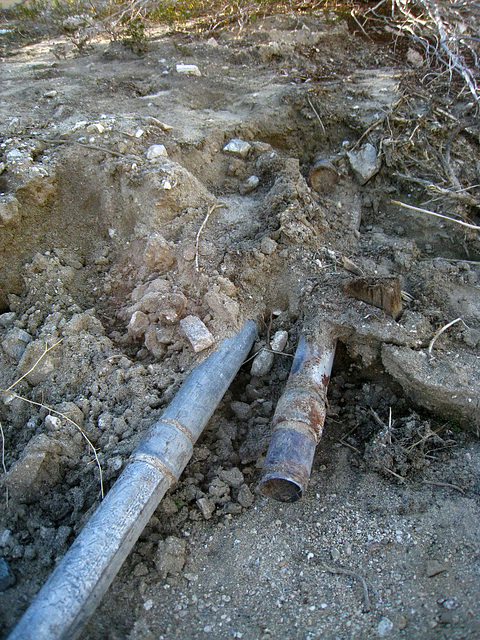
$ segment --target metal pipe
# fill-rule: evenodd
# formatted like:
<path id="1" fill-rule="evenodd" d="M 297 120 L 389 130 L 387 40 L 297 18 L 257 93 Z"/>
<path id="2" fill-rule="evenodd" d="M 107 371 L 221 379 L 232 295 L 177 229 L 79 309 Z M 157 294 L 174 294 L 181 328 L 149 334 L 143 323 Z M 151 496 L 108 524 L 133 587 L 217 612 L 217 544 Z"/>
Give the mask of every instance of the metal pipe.
<path id="1" fill-rule="evenodd" d="M 249 352 L 256 336 L 256 324 L 249 320 L 233 338 L 224 340 L 216 351 L 193 370 L 157 423 L 153 425 L 132 454 L 126 467 L 11 634 L 8 640 L 71 640 L 78 637 L 83 625 L 94 611 L 167 490 L 180 476 L 192 454 L 195 443 Z"/>
<path id="2" fill-rule="evenodd" d="M 315 449 L 321 437 L 326 414 L 326 395 L 335 353 L 336 343 L 328 333 L 323 344 L 307 341 L 305 335 L 301 336 L 287 383 L 286 388 L 277 405 L 272 422 L 274 430 L 264 464 L 260 481 L 260 489 L 263 494 L 283 502 L 294 502 L 302 497 L 306 490 L 310 478 Z"/>

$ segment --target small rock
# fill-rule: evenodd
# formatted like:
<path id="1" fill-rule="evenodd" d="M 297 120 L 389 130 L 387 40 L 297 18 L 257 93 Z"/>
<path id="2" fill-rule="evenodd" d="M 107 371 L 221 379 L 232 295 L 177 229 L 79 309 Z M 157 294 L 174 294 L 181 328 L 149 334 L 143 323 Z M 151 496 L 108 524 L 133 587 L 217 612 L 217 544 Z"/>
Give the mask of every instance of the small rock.
<path id="1" fill-rule="evenodd" d="M 433 559 L 431 560 L 427 560 L 426 565 L 426 577 L 433 577 L 443 572 L 447 571 L 447 566 L 443 563 L 437 560 Z"/>
<path id="2" fill-rule="evenodd" d="M 156 568 L 164 580 L 169 574 L 173 575 L 177 574 L 184 568 L 186 557 L 186 544 L 185 540 L 174 536 L 169 536 L 164 540 L 159 542 L 155 558 L 154 560 Z"/>
<path id="3" fill-rule="evenodd" d="M 140 338 L 144 335 L 146 330 L 149 325 L 149 321 L 148 316 L 144 313 L 140 311 L 133 312 L 133 314 L 128 325 L 127 330 L 129 334 L 134 338 Z"/>
<path id="4" fill-rule="evenodd" d="M 15 584 L 15 577 L 11 572 L 9 567 L 6 561 L 3 557 L 0 557 L 0 591 L 4 591 Z"/>
<path id="5" fill-rule="evenodd" d="M 152 355 L 157 358 L 162 358 L 166 352 L 166 348 L 165 344 L 160 341 L 157 328 L 153 325 L 150 325 L 145 332 L 145 346 Z"/>
<path id="6" fill-rule="evenodd" d="M 214 291 L 210 291 L 205 294 L 204 299 L 205 302 L 219 319 L 226 321 L 235 325 L 237 322 L 240 310 L 238 303 L 230 298 L 230 297 L 221 292 Z"/>
<path id="7" fill-rule="evenodd" d="M 355 176 L 362 186 L 367 183 L 381 168 L 381 158 L 379 157 L 375 148 L 371 143 L 367 143 L 359 149 L 351 152 L 347 152 L 347 155 L 350 165 Z"/>
<path id="8" fill-rule="evenodd" d="M 155 233 L 148 239 L 144 253 L 144 261 L 149 268 L 156 270 L 165 270 L 172 266 L 175 260 L 175 254 L 169 242 L 159 233 Z"/>
<path id="9" fill-rule="evenodd" d="M 248 194 L 252 192 L 258 187 L 260 180 L 256 175 L 251 175 L 240 185 L 239 189 L 240 195 L 244 195 Z"/>
<path id="10" fill-rule="evenodd" d="M 61 365 L 61 360 L 62 348 L 60 344 L 54 349 L 45 354 L 45 340 L 37 340 L 28 344 L 22 356 L 17 369 L 17 374 L 20 376 L 26 374 L 25 379 L 32 385 L 36 385 L 42 382 Z"/>
<path id="11" fill-rule="evenodd" d="M 340 553 L 338 549 L 336 548 L 332 548 L 330 551 L 330 553 L 331 557 L 334 562 L 338 561 L 340 558 Z"/>
<path id="12" fill-rule="evenodd" d="M 101 123 L 97 122 L 91 124 L 87 126 L 87 132 L 92 133 L 99 133 L 101 134 L 105 132 L 105 126 Z"/>
<path id="13" fill-rule="evenodd" d="M 224 152 L 233 155 L 242 159 L 245 159 L 248 155 L 252 147 L 249 143 L 240 139 L 232 138 L 223 149 Z"/>
<path id="14" fill-rule="evenodd" d="M 146 152 L 146 156 L 148 160 L 152 160 L 162 156 L 167 158 L 168 154 L 166 149 L 163 144 L 156 144 L 150 146 Z"/>
<path id="15" fill-rule="evenodd" d="M 243 507 L 246 508 L 251 507 L 254 501 L 254 497 L 248 486 L 244 484 L 240 487 L 237 498 L 237 502 Z"/>
<path id="16" fill-rule="evenodd" d="M 243 473 L 236 467 L 227 470 L 223 470 L 219 472 L 219 477 L 231 487 L 234 488 L 240 488 L 244 483 L 244 478 Z"/>
<path id="17" fill-rule="evenodd" d="M 7 197 L 0 202 L 0 227 L 10 224 L 13 224 L 19 222 L 21 217 L 19 203 L 17 199 L 12 197 Z"/>
<path id="18" fill-rule="evenodd" d="M 18 149 L 11 149 L 6 155 L 7 161 L 10 161 L 8 162 L 19 160 L 23 158 L 26 158 L 25 154 L 20 150 Z"/>
<path id="19" fill-rule="evenodd" d="M 407 625 L 407 619 L 404 615 L 400 614 L 398 617 L 397 622 L 398 629 L 401 630 L 405 629 Z"/>
<path id="20" fill-rule="evenodd" d="M 386 617 L 382 617 L 377 627 L 377 632 L 380 637 L 384 637 L 390 633 L 393 629 L 393 625 L 392 621 L 388 618 Z"/>
<path id="21" fill-rule="evenodd" d="M 262 377 L 268 374 L 273 366 L 274 358 L 274 354 L 270 351 L 263 349 L 256 355 L 252 363 L 251 372 L 252 376 Z"/>
<path id="22" fill-rule="evenodd" d="M 31 439 L 22 456 L 12 467 L 5 477 L 5 483 L 14 499 L 21 501 L 30 501 L 43 493 L 57 482 L 60 476 L 59 462 L 60 446 L 56 441 L 42 434 Z"/>
<path id="23" fill-rule="evenodd" d="M 268 236 L 264 236 L 260 244 L 260 251 L 266 255 L 270 255 L 274 253 L 277 249 L 278 245 L 277 242 Z"/>
<path id="24" fill-rule="evenodd" d="M 250 405 L 246 403 L 238 401 L 235 401 L 230 404 L 231 409 L 235 414 L 238 419 L 245 422 L 251 417 L 252 413 L 252 409 Z"/>
<path id="25" fill-rule="evenodd" d="M 209 498 L 216 504 L 224 504 L 230 501 L 230 489 L 227 483 L 226 483 L 218 477 L 213 479 L 209 486 Z"/>
<path id="26" fill-rule="evenodd" d="M 200 76 L 202 75 L 197 65 L 191 64 L 186 64 L 180 63 L 176 65 L 176 69 L 177 73 L 190 76 Z"/>
<path id="27" fill-rule="evenodd" d="M 206 326 L 197 316 L 190 315 L 180 320 L 180 325 L 183 331 L 193 348 L 195 352 L 199 352 L 212 346 L 215 341 L 213 336 Z"/>
<path id="28" fill-rule="evenodd" d="M 207 498 L 203 497 L 196 500 L 197 505 L 201 512 L 203 516 L 206 520 L 210 519 L 215 510 L 215 504 Z"/>
<path id="29" fill-rule="evenodd" d="M 270 342 L 271 349 L 276 352 L 282 352 L 285 347 L 287 343 L 288 339 L 288 331 L 281 330 L 276 332 Z"/>
<path id="30" fill-rule="evenodd" d="M 473 348 L 477 347 L 480 342 L 480 331 L 473 328 L 469 328 L 464 330 L 462 336 L 465 343 L 469 346 Z"/>
<path id="31" fill-rule="evenodd" d="M 5 312 L 7 313 L 0 314 L 0 326 L 6 328 L 12 325 L 16 319 L 17 317 L 16 313 L 14 312 Z"/>
<path id="32" fill-rule="evenodd" d="M 19 361 L 25 351 L 27 345 L 32 339 L 30 335 L 24 330 L 17 328 L 12 328 L 6 335 L 1 344 L 5 353 L 17 361 Z"/>

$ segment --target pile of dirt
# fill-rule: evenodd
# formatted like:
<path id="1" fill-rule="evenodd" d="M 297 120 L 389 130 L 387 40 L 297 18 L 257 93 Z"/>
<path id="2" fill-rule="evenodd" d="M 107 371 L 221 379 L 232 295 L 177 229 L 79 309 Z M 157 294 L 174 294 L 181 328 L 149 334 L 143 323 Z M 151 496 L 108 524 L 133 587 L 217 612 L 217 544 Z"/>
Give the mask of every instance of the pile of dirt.
<path id="1" fill-rule="evenodd" d="M 419 202 L 405 177 L 411 118 L 399 133 L 400 119 L 425 106 L 428 94 L 409 91 L 412 69 L 385 49 L 350 33 L 346 23 L 328 16 L 314 18 L 270 17 L 244 30 L 228 28 L 211 38 L 157 30 L 144 57 L 133 56 L 98 39 L 85 57 L 72 50 L 58 57 L 59 38 L 20 48 L 2 61 L 6 78 L 0 104 L 0 246 L 4 258 L 0 267 L 0 414 L 3 462 L 0 543 L 0 620 L 7 634 L 127 463 L 131 452 L 168 404 L 189 372 L 250 317 L 259 323 L 259 339 L 197 445 L 181 480 L 164 498 L 82 637 L 92 639 L 321 637 L 474 638 L 478 635 L 476 586 L 479 432 L 480 250 L 478 233 L 391 202 Z M 256 492 L 271 432 L 271 418 L 286 381 L 300 335 L 318 336 L 327 326 L 338 340 L 324 439 L 319 446 L 308 495 L 300 504 L 276 506 Z M 458 203 L 442 199 L 442 213 L 459 215 Z M 272 356 L 268 349 L 274 336 L 282 342 L 281 352 Z M 469 156 L 462 179 L 469 180 L 474 169 Z M 458 167 L 464 162 L 451 138 Z M 452 97 L 449 112 L 462 105 Z"/>

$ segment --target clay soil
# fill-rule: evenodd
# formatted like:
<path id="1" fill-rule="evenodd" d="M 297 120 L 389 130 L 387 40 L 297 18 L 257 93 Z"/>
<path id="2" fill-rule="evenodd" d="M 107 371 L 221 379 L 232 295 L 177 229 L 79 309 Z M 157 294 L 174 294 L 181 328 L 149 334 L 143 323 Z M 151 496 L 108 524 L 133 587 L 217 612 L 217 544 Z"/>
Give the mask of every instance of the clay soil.
<path id="1" fill-rule="evenodd" d="M 21 46 L 3 42 L 0 106 L 0 389 L 2 456 L 0 508 L 0 628 L 5 638 L 101 501 L 99 464 L 107 492 L 149 426 L 157 420 L 190 371 L 249 318 L 258 321 L 259 335 L 250 356 L 265 348 L 276 331 L 289 332 L 286 347 L 260 375 L 251 375 L 252 360 L 246 361 L 207 427 L 178 483 L 169 490 L 82 635 L 84 640 L 259 639 L 305 640 L 385 637 L 414 640 L 480 638 L 479 440 L 480 246 L 477 231 L 397 205 L 397 200 L 475 223 L 478 207 L 427 192 L 404 175 L 438 183 L 444 167 L 452 169 L 473 199 L 478 182 L 478 121 L 466 92 L 451 84 L 436 85 L 420 60 L 394 42 L 368 40 L 335 14 L 320 14 L 314 17 L 283 15 L 210 33 L 153 30 L 142 56 L 98 36 L 82 54 L 67 39 L 55 38 Z M 285 384 L 300 334 L 319 340 L 327 328 L 338 340 L 323 438 L 318 445 L 308 492 L 298 503 L 278 503 L 258 493 L 257 487 L 271 432 L 270 421 Z M 399 278 L 403 311 L 394 315 L 348 294 L 345 286 L 359 278 Z M 213 336 L 214 346 L 196 353 L 180 324 L 186 316 L 199 317 Z M 332 163 L 315 191 L 307 177 L 318 158 Z M 450 142 L 447 166 L 430 149 L 442 136 Z M 373 146 L 375 170 L 367 180 L 361 174 L 368 162 L 359 152 Z M 233 153 L 223 149 L 232 138 L 249 144 Z M 178 64 L 196 65 L 201 75 L 187 75 L 176 68 Z M 440 328 L 457 321 L 430 345 Z"/>

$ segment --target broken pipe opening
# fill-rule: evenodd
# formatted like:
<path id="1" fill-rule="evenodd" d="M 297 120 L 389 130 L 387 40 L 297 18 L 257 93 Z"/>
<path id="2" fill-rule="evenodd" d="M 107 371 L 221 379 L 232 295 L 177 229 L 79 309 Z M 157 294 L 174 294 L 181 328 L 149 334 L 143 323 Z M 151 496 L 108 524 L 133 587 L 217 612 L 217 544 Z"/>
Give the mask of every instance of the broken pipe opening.
<path id="1" fill-rule="evenodd" d="M 260 489 L 263 494 L 283 502 L 294 502 L 302 497 L 306 490 L 310 478 L 315 449 L 321 437 L 326 414 L 326 396 L 337 343 L 328 333 L 321 341 L 307 339 L 305 335 L 301 336 L 287 383 L 286 388 L 277 405 L 272 423 L 274 430 L 263 468 L 260 483 Z"/>

